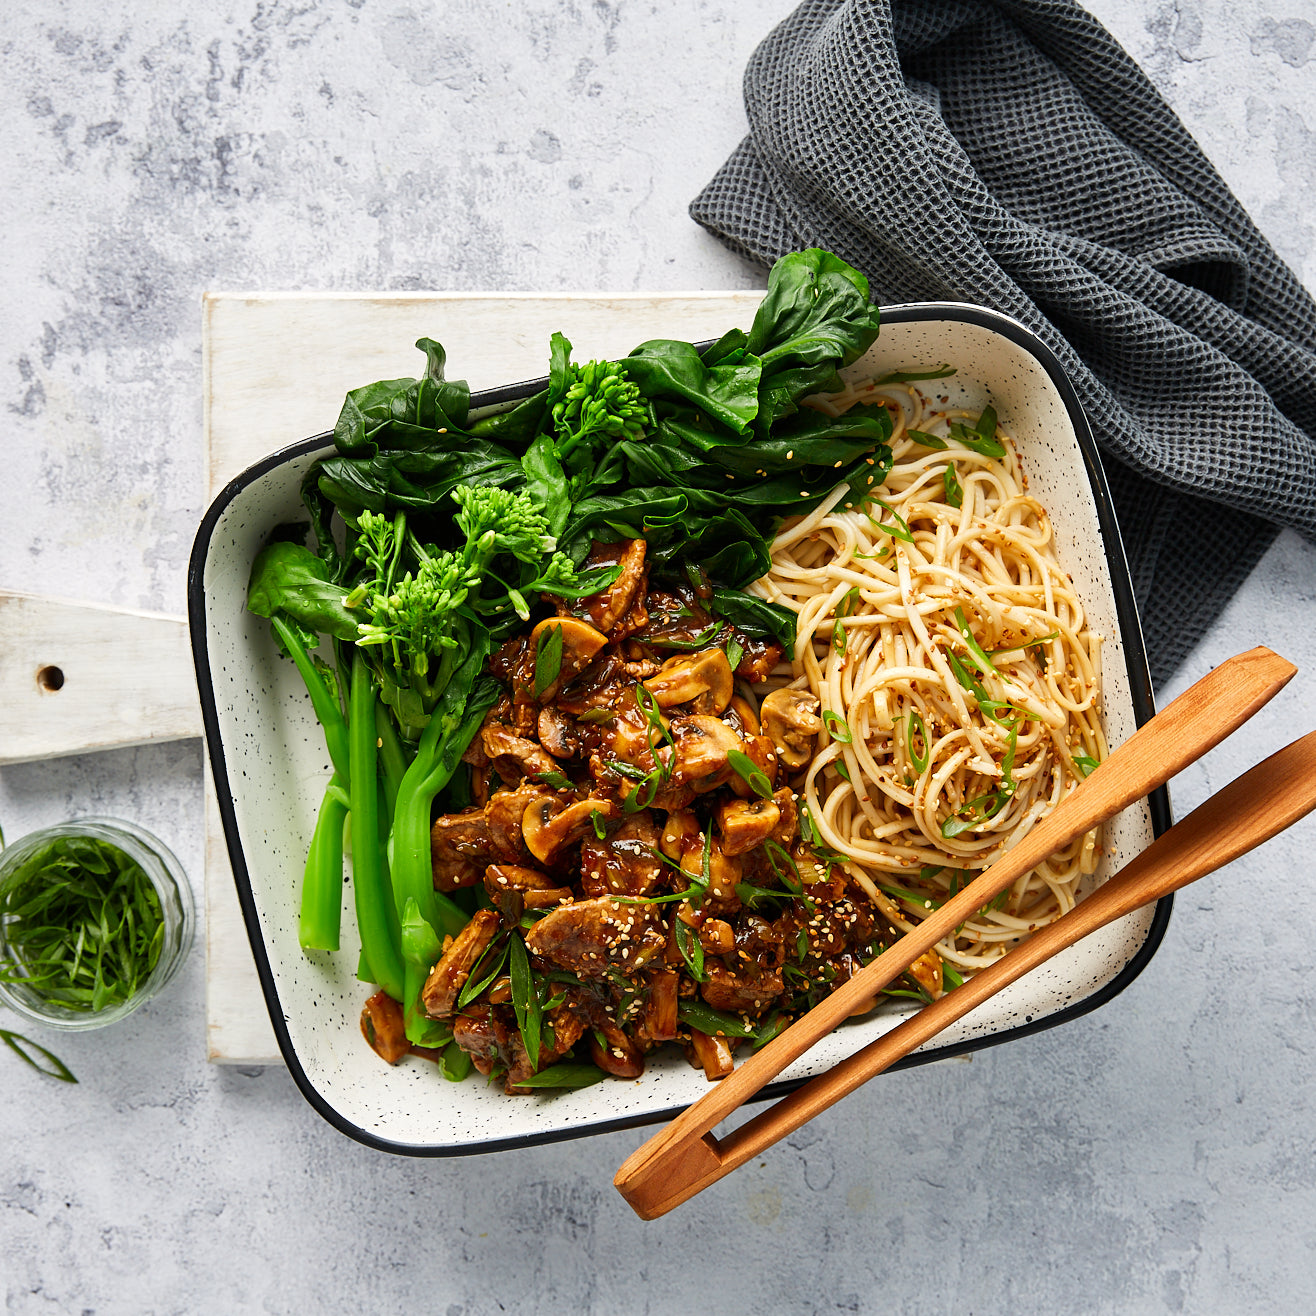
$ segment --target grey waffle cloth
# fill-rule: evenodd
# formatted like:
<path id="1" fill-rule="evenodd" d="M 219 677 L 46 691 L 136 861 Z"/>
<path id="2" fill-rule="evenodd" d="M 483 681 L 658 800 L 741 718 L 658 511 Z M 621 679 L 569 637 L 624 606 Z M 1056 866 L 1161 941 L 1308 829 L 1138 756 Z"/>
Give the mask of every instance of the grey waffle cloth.
<path id="1" fill-rule="evenodd" d="M 1316 304 L 1268 244 L 1167 104 L 1110 34 L 1087 12 L 1067 0 L 806 0 L 754 53 L 744 79 L 750 134 L 691 207 L 692 216 L 738 251 L 765 264 L 799 247 L 824 246 L 867 274 L 877 302 L 952 300 L 987 305 L 1021 320 L 1050 346 L 1074 381 L 1103 455 L 1131 570 L 1154 682 L 1172 674 L 1284 525 L 1316 538 Z"/>

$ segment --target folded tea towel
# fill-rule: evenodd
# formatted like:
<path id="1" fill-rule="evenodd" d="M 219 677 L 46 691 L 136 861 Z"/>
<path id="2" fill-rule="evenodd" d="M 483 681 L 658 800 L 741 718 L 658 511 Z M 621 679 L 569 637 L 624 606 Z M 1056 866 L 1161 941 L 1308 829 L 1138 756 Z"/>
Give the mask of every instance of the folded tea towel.
<path id="1" fill-rule="evenodd" d="M 878 302 L 949 300 L 986 304 L 1025 323 L 1049 345 L 1073 379 L 1105 458 L 1156 682 L 1170 676 L 1284 525 L 1316 537 L 1316 303 L 1268 244 L 1159 93 L 1097 19 L 1069 0 L 807 0 L 756 49 L 744 78 L 750 134 L 691 207 L 692 216 L 738 251 L 764 263 L 801 246 L 828 248 L 867 274 Z"/>

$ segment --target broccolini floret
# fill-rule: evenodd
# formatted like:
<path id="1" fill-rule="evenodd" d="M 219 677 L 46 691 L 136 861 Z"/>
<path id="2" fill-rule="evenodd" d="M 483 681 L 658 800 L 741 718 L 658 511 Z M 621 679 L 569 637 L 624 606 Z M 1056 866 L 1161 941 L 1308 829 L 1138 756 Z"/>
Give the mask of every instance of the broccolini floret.
<path id="1" fill-rule="evenodd" d="M 343 601 L 350 608 L 363 609 L 369 616 L 359 624 L 357 645 L 386 652 L 389 661 L 372 661 L 381 686 L 381 700 L 397 714 L 404 735 L 412 740 L 420 734 L 456 663 L 469 648 L 470 631 L 478 616 L 512 609 L 524 619 L 530 614 L 523 590 L 567 587 L 577 579 L 570 559 L 554 552 L 555 543 L 543 514 L 529 493 L 492 486 L 457 486 L 451 494 L 458 508 L 453 521 L 466 543 L 454 551 L 420 544 L 408 530 L 404 512 L 391 519 L 364 510 L 357 519 L 356 555 L 366 563 L 367 573 Z M 493 569 L 499 557 L 511 557 L 524 564 L 521 587 L 503 580 Z M 415 566 L 396 579 L 403 553 Z M 541 570 L 541 559 L 552 555 Z"/>
<path id="2" fill-rule="evenodd" d="M 597 439 L 606 438 L 613 442 L 641 437 L 649 414 L 638 386 L 627 378 L 623 366 L 616 362 L 591 361 L 582 366 L 567 364 L 568 383 L 564 396 L 554 405 L 552 415 L 558 441 L 558 452 L 565 465 L 570 457 L 582 444 L 589 450 Z"/>
<path id="3" fill-rule="evenodd" d="M 464 561 L 477 564 L 482 568 L 498 554 L 507 553 L 526 563 L 537 563 L 544 554 L 552 552 L 556 546 L 543 513 L 530 495 L 524 491 L 513 493 L 501 487 L 458 485 L 451 494 L 459 509 L 454 519 L 458 529 L 466 536 L 467 544 L 463 554 Z"/>

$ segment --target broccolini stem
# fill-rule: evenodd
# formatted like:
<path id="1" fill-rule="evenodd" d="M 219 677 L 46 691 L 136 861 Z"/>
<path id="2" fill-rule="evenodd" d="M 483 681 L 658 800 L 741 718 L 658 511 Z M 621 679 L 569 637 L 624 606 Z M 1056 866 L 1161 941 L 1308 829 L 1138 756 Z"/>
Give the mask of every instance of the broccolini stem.
<path id="1" fill-rule="evenodd" d="M 349 778 L 349 751 L 347 726 L 339 702 L 328 690 L 295 631 L 277 613 L 270 618 L 272 626 L 300 673 L 310 696 L 315 714 L 323 729 L 327 747 L 335 772 L 345 780 Z"/>
<path id="2" fill-rule="evenodd" d="M 391 903 L 378 841 L 380 789 L 378 779 L 375 706 L 376 696 L 370 671 L 359 649 L 353 655 L 349 704 L 350 781 L 353 845 L 353 883 L 358 924 L 365 956 L 378 985 L 396 1000 L 403 1001 L 404 977 L 400 947 L 391 926 Z"/>
<path id="3" fill-rule="evenodd" d="M 332 777 L 321 804 L 306 861 L 299 919 L 299 942 L 304 950 L 339 950 L 343 876 L 343 827 L 347 812 L 342 777 L 336 773 Z"/>
<path id="4" fill-rule="evenodd" d="M 401 919 L 410 898 L 440 941 L 459 932 L 470 918 L 454 901 L 434 888 L 430 835 L 432 803 L 436 794 L 449 782 L 465 748 L 480 725 L 497 691 L 493 682 L 474 688 L 488 650 L 487 638 L 475 645 L 453 676 L 420 739 L 415 756 L 399 787 L 393 822 L 391 863 L 395 907 Z M 402 999 L 409 1037 L 419 1037 L 424 1021 L 416 1016 L 417 1000 L 429 967 L 405 958 L 405 994 Z"/>
<path id="5" fill-rule="evenodd" d="M 376 725 L 379 763 L 382 770 L 382 777 L 388 821 L 393 817 L 398 791 L 409 761 L 386 707 L 381 700 L 376 703 Z"/>

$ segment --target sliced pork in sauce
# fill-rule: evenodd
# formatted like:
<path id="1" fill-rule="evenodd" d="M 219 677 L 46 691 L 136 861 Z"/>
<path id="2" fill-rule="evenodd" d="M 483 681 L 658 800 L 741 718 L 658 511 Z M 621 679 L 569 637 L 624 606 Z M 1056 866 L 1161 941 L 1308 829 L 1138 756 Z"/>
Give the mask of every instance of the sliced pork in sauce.
<path id="1" fill-rule="evenodd" d="M 500 1077 L 507 1093 L 534 1092 L 533 1077 L 567 1058 L 625 1079 L 642 1074 L 648 1052 L 675 1040 L 712 1079 L 731 1071 L 733 1050 L 749 1035 L 771 1033 L 845 979 L 876 952 L 876 929 L 862 897 L 851 900 L 843 874 L 814 853 L 801 837 L 800 806 L 789 772 L 806 761 L 821 721 L 799 692 L 757 690 L 784 658 L 781 646 L 745 633 L 714 614 L 712 591 L 695 571 L 689 580 L 657 579 L 643 540 L 594 544 L 587 566 L 617 571 L 609 587 L 586 599 L 554 601 L 557 611 L 501 645 L 488 664 L 504 691 L 463 756 L 474 806 L 436 818 L 431 832 L 435 887 L 476 908 L 468 926 L 446 942 L 424 985 L 423 1007 L 484 1074 Z M 378 1049 L 400 1055 L 392 1019 L 376 1010 Z"/>

